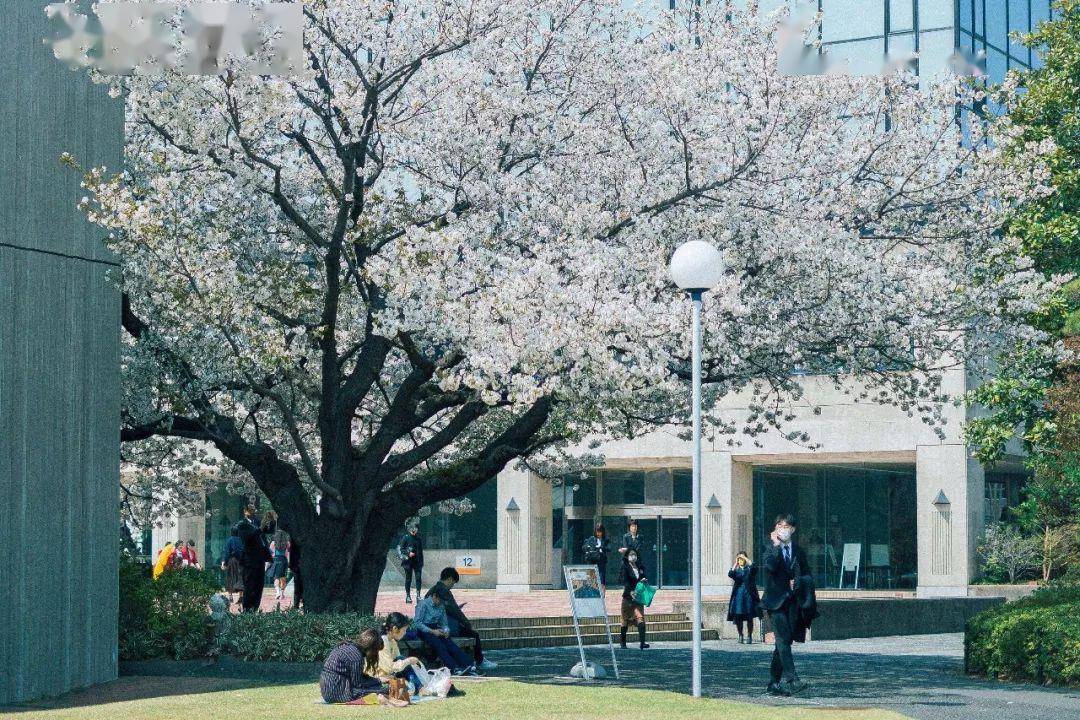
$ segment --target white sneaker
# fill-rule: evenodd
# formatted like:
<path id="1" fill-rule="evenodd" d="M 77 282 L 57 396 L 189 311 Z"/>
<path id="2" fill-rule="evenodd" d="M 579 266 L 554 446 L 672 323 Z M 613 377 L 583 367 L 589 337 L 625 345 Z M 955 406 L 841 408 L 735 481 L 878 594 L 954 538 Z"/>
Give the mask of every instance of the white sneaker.
<path id="1" fill-rule="evenodd" d="M 481 670 L 486 671 L 493 670 L 499 667 L 497 663 L 488 659 L 484 659 L 477 667 Z"/>

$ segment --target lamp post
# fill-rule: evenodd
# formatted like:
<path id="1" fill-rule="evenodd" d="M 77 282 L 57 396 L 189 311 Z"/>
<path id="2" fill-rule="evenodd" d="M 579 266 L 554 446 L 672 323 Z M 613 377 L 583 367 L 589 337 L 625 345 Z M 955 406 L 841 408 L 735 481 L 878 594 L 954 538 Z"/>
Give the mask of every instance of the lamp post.
<path id="1" fill-rule="evenodd" d="M 704 241 L 694 240 L 680 245 L 672 256 L 669 268 L 670 276 L 677 286 L 689 293 L 692 301 L 692 322 L 693 332 L 692 355 L 692 417 L 693 439 L 692 476 L 692 588 L 693 594 L 692 627 L 692 697 L 701 697 L 701 603 L 702 599 L 701 578 L 702 557 L 701 436 L 701 310 L 703 293 L 715 287 L 722 277 L 722 264 L 720 254 L 714 246 Z"/>

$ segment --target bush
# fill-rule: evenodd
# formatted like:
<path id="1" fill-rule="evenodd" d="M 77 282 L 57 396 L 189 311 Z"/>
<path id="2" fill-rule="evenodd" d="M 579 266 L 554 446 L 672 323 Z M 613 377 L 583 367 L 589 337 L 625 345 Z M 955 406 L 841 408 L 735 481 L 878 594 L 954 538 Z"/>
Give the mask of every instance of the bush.
<path id="1" fill-rule="evenodd" d="M 1041 589 L 1031 596 L 978 614 L 968 622 L 965 633 L 965 664 L 967 671 L 996 678 L 1080 686 L 1080 584 L 1054 583 Z"/>
<path id="2" fill-rule="evenodd" d="M 224 625 L 218 638 L 217 653 L 251 661 L 321 662 L 341 640 L 357 636 L 364 628 L 379 628 L 381 624 L 374 616 L 348 613 L 336 614 L 308 614 L 291 610 L 283 612 L 261 613 L 248 613 L 232 616 Z"/>
<path id="3" fill-rule="evenodd" d="M 1033 575 L 1041 560 L 1042 554 L 1042 536 L 1023 535 L 1017 528 L 1005 523 L 993 523 L 987 527 L 977 551 L 983 563 L 983 575 L 988 581 L 1015 583 L 1020 578 Z"/>
<path id="4" fill-rule="evenodd" d="M 157 581 L 152 579 L 150 567 L 122 555 L 119 572 L 119 626 L 118 649 L 120 659 L 127 660 L 165 658 L 174 659 L 189 659 L 206 656 L 213 646 L 214 627 L 209 615 L 209 598 L 219 590 L 218 582 L 209 572 L 192 568 L 184 568 L 166 571 Z"/>

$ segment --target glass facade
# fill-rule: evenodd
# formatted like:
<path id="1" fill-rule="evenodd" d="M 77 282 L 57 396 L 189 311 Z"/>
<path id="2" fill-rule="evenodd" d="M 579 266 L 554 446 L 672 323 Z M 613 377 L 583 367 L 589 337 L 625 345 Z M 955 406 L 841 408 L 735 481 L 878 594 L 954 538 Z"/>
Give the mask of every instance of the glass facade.
<path id="1" fill-rule="evenodd" d="M 496 549 L 497 484 L 494 478 L 465 496 L 474 506 L 472 511 L 459 515 L 441 512 L 434 508 L 429 514 L 420 518 L 420 532 L 424 539 L 425 549 L 440 550 L 473 549 Z"/>
<path id="2" fill-rule="evenodd" d="M 1039 67 L 1041 63 L 1038 54 L 1010 37 L 1014 33 L 1027 33 L 1035 29 L 1040 22 L 1050 19 L 1057 14 L 1050 0 L 958 0 L 956 6 L 957 20 L 955 36 L 956 47 L 975 57 L 984 58 L 988 77 L 993 82 L 1001 82 L 1009 69 L 1025 70 Z"/>
<path id="3" fill-rule="evenodd" d="M 754 555 L 759 558 L 766 548 L 775 518 L 780 513 L 794 513 L 798 523 L 798 540 L 806 551 L 812 574 L 819 588 L 854 587 L 856 574 L 850 572 L 841 577 L 841 566 L 846 550 L 859 560 L 858 587 L 870 589 L 914 589 L 917 585 L 916 490 L 914 464 L 862 464 L 857 465 L 803 465 L 755 467 L 753 477 L 754 517 Z"/>
<path id="4" fill-rule="evenodd" d="M 985 506 L 984 519 L 985 524 L 1013 520 L 1008 510 L 1017 506 L 1024 498 L 1023 489 L 1030 475 L 1030 471 L 1023 469 L 1008 470 L 998 469 L 986 469 L 984 473 L 985 490 L 984 499 Z"/>

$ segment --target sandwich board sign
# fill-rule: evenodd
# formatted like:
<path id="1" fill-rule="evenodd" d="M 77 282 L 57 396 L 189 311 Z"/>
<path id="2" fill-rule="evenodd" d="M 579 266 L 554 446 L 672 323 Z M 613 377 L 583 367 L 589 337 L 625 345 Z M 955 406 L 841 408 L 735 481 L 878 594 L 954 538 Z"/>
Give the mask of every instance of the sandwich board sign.
<path id="1" fill-rule="evenodd" d="M 600 581 L 598 569 L 596 565 L 569 565 L 564 567 L 564 576 L 570 602 L 575 631 L 577 637 L 583 673 L 587 666 L 579 621 L 590 618 L 601 618 L 606 631 L 615 677 L 620 678 L 604 597 L 604 589 Z"/>

